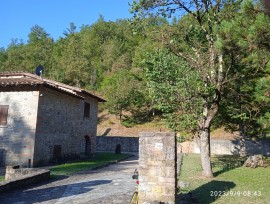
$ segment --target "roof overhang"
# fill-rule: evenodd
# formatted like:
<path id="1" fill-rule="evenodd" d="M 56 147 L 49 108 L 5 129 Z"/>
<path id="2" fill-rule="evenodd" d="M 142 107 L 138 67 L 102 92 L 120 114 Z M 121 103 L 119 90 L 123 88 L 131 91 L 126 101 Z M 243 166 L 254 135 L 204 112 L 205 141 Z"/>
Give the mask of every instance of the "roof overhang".
<path id="1" fill-rule="evenodd" d="M 4 73 L 0 73 L 0 88 L 3 87 L 18 87 L 23 85 L 36 86 L 38 85 L 50 88 L 68 95 L 76 97 L 81 99 L 85 99 L 84 95 L 87 95 L 94 98 L 98 100 L 98 102 L 106 102 L 106 100 L 90 92 L 80 88 L 75 87 L 48 79 L 42 78 L 39 76 L 32 74 L 24 72 L 2 72 Z"/>

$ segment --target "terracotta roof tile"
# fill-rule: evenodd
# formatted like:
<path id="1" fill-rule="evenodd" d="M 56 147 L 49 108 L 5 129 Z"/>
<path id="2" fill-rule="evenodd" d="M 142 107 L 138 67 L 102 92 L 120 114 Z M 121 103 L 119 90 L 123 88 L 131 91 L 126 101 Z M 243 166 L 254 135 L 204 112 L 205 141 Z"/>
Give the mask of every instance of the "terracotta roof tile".
<path id="1" fill-rule="evenodd" d="M 23 72 L 4 72 L 0 73 L 0 87 L 13 86 L 28 85 L 33 86 L 38 85 L 42 85 L 47 86 L 62 92 L 79 97 L 80 98 L 84 98 L 81 93 L 83 93 L 90 96 L 95 98 L 100 102 L 106 102 L 106 100 L 86 90 L 71 86 L 62 83 L 47 79 L 39 77 L 39 76 L 29 73 Z"/>
<path id="2" fill-rule="evenodd" d="M 22 78 L 1 78 L 0 76 L 0 86 L 4 86 L 17 85 L 34 85 L 41 84 L 43 83 L 39 80 L 34 79 Z"/>

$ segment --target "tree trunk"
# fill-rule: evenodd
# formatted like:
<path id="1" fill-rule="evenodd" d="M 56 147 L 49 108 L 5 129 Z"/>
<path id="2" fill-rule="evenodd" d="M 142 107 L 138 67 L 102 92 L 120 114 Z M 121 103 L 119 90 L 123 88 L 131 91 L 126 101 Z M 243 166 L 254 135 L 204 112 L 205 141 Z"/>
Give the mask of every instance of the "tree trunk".
<path id="1" fill-rule="evenodd" d="M 242 124 L 240 124 L 239 129 L 239 133 L 240 131 L 239 136 L 240 136 L 239 141 L 240 142 L 239 153 L 240 156 L 243 157 L 247 156 L 246 149 L 245 140 L 245 136 L 244 125 Z"/>
<path id="2" fill-rule="evenodd" d="M 201 159 L 203 171 L 202 170 L 202 175 L 208 178 L 212 178 L 213 176 L 213 175 L 210 158 L 210 128 L 205 128 L 207 129 L 202 129 L 200 133 L 200 145 Z"/>

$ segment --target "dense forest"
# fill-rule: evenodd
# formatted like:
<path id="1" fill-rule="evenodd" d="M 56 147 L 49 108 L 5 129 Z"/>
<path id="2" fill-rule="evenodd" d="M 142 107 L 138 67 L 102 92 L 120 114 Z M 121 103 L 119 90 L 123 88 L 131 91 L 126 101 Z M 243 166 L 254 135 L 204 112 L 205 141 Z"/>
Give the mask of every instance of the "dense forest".
<path id="1" fill-rule="evenodd" d="M 210 29 L 206 14 L 199 21 L 194 20 L 194 13 L 188 12 L 177 18 L 161 12 L 157 15 L 151 14 L 139 19 L 135 14 L 139 12 L 139 5 L 134 4 L 132 8 L 135 17 L 131 19 L 121 19 L 114 22 L 105 20 L 101 15 L 93 25 L 84 25 L 79 28 L 71 22 L 69 28 L 63 28 L 63 36 L 54 41 L 42 26 L 34 25 L 30 30 L 27 43 L 14 39 L 6 49 L 0 48 L 0 71 L 22 71 L 33 72 L 38 65 L 42 65 L 45 69 L 44 77 L 100 93 L 108 100 L 104 107 L 117 116 L 127 126 L 148 121 L 158 116 L 165 119 L 172 130 L 179 131 L 184 134 L 195 133 L 198 129 L 198 122 L 206 110 L 197 107 L 211 106 L 211 100 L 218 96 L 218 113 L 211 123 L 211 127 L 225 126 L 231 130 L 241 130 L 247 135 L 255 135 L 265 137 L 269 131 L 270 123 L 270 74 L 270 21 L 261 4 L 253 1 L 224 1 L 219 7 L 219 21 Z M 218 37 L 211 42 L 212 50 L 213 70 L 209 72 L 206 68 L 211 60 L 207 46 L 209 42 L 207 36 L 202 29 L 204 25 L 214 34 L 218 33 Z M 216 80 L 211 78 L 215 73 L 214 69 L 218 69 L 222 55 L 222 64 L 226 65 L 224 78 Z M 219 80 L 223 83 L 218 84 Z"/>

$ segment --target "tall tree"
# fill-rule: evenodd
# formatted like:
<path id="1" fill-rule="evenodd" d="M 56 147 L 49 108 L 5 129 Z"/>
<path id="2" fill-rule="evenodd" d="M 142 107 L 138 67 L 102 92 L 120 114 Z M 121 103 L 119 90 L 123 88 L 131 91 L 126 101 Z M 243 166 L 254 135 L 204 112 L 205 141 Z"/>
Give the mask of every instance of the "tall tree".
<path id="1" fill-rule="evenodd" d="M 75 34 L 76 30 L 76 26 L 72 21 L 69 26 L 70 27 L 66 29 L 63 33 L 66 37 L 67 36 L 71 34 Z"/>
<path id="2" fill-rule="evenodd" d="M 225 52 L 221 34 L 221 30 L 224 22 L 230 23 L 239 13 L 241 0 L 206 0 L 202 1 L 198 0 L 192 0 L 188 1 L 182 0 L 163 0 L 159 1 L 151 0 L 140 0 L 133 2 L 132 8 L 135 15 L 135 19 L 140 19 L 150 15 L 161 15 L 165 17 L 169 17 L 177 15 L 181 18 L 178 26 L 168 26 L 161 36 L 162 42 L 177 56 L 185 60 L 189 67 L 195 70 L 199 73 L 200 78 L 204 84 L 197 87 L 204 91 L 199 95 L 202 101 L 199 113 L 199 117 L 197 122 L 198 126 L 197 128 L 200 144 L 201 158 L 203 171 L 202 174 L 206 177 L 213 177 L 210 159 L 210 128 L 213 121 L 218 112 L 222 96 L 222 92 L 224 87 L 229 81 L 232 68 L 233 70 L 238 68 L 232 65 L 232 59 L 227 51 Z M 250 66 L 248 72 L 253 72 L 259 68 Z"/>
<path id="3" fill-rule="evenodd" d="M 4 48 L 0 48 L 0 72 L 3 71 L 4 71 L 4 64 L 7 59 L 7 56 Z"/>
<path id="4" fill-rule="evenodd" d="M 138 110 L 147 103 L 146 95 L 144 92 L 145 89 L 142 80 L 138 76 L 138 74 L 133 73 L 128 70 L 123 69 L 116 72 L 105 78 L 101 85 L 100 91 L 103 93 L 108 101 L 106 105 L 110 113 L 117 115 L 121 120 L 124 113 L 122 112 L 127 111 L 131 112 L 134 110 Z"/>
<path id="5" fill-rule="evenodd" d="M 89 61 L 82 48 L 82 46 L 81 37 L 77 34 L 70 34 L 66 40 L 60 45 L 62 46 L 61 50 L 61 54 L 58 59 L 59 61 L 59 65 L 60 69 L 64 71 L 63 78 L 63 82 L 79 87 L 84 87 L 88 84 L 89 84 L 94 81 L 91 81 L 91 69 Z"/>
<path id="6" fill-rule="evenodd" d="M 53 40 L 43 27 L 36 25 L 31 28 L 31 31 L 28 36 L 28 43 L 25 48 L 26 50 L 25 57 L 25 61 L 27 61 L 28 67 L 28 71 L 29 71 L 33 72 L 35 68 L 39 65 L 40 65 L 44 66 L 45 70 L 45 76 L 49 76 L 52 66 L 53 61 L 52 63 L 53 58 L 52 57 L 54 42 Z"/>
<path id="7" fill-rule="evenodd" d="M 188 134 L 196 132 L 197 128 L 197 122 L 200 118 L 200 108 L 203 104 L 203 101 L 200 96 L 204 92 L 208 91 L 204 89 L 203 82 L 200 78 L 199 73 L 188 66 L 186 62 L 182 59 L 169 52 L 166 48 L 146 53 L 145 68 L 146 78 L 151 98 L 153 99 L 154 108 L 162 111 L 167 120 L 169 127 L 175 131 L 179 131 L 183 134 Z M 199 89 L 198 87 L 203 87 Z"/>
<path id="8" fill-rule="evenodd" d="M 13 40 L 11 44 L 8 47 L 5 52 L 6 56 L 6 59 L 3 65 L 3 70 L 10 71 L 16 71 L 21 70 L 25 71 L 29 70 L 28 63 L 26 59 L 26 45 L 21 42 L 16 41 L 18 40 Z"/>
<path id="9" fill-rule="evenodd" d="M 231 59 L 232 66 L 236 67 L 235 69 L 231 69 L 231 77 L 226 80 L 231 82 L 224 87 L 224 100 L 221 105 L 222 118 L 220 118 L 227 126 L 230 130 L 239 130 L 240 134 L 240 143 L 242 148 L 240 148 L 240 155 L 245 155 L 245 138 L 248 136 L 264 135 L 267 128 L 267 121 L 264 125 L 259 122 L 265 115 L 268 112 L 270 103 L 265 100 L 264 94 L 267 93 L 267 89 L 263 88 L 269 83 L 268 78 L 270 65 L 269 61 L 270 57 L 270 43 L 269 45 L 270 35 L 269 18 L 261 12 L 262 8 L 259 4 L 253 4 L 247 1 L 243 5 L 241 11 L 237 17 L 229 22 L 227 21 L 223 22 L 221 33 L 223 40 L 223 50 Z"/>

